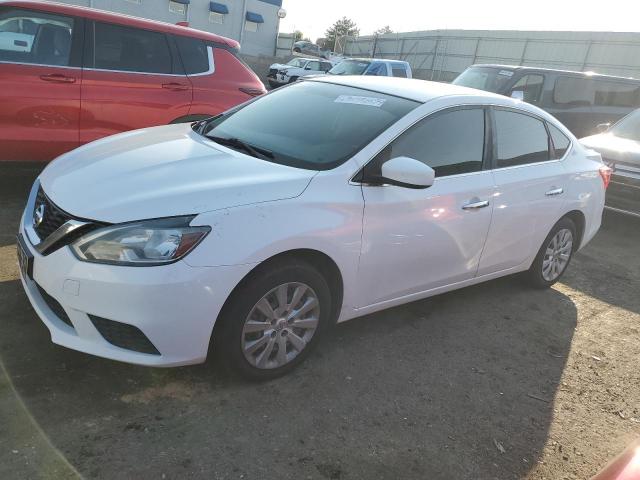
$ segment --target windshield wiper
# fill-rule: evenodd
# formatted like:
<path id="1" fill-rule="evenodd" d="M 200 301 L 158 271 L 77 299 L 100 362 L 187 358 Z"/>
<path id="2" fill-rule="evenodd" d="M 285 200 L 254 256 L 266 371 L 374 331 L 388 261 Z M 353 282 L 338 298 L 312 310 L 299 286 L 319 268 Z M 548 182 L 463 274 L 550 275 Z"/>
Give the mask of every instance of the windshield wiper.
<path id="1" fill-rule="evenodd" d="M 270 151 L 265 149 L 253 146 L 237 138 L 231 138 L 207 135 L 208 138 L 217 143 L 237 150 L 242 150 L 254 157 L 262 159 L 271 160 L 274 158 L 274 154 Z"/>

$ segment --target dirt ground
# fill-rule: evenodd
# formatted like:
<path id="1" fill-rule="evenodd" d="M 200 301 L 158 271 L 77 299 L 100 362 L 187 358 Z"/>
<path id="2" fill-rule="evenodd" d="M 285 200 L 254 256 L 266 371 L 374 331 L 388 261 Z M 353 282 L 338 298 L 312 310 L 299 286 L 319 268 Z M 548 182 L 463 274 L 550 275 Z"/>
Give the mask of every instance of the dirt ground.
<path id="1" fill-rule="evenodd" d="M 172 369 L 149 369 L 100 359 L 52 345 L 48 332 L 32 310 L 16 278 L 14 232 L 30 185 L 39 170 L 32 166 L 0 166 L 0 478 L 187 479 L 587 479 L 640 433 L 640 219 L 607 211 L 601 231 L 590 245 L 577 255 L 562 282 L 548 291 L 533 291 L 512 276 L 340 324 L 325 339 L 313 356 L 291 375 L 269 383 L 251 384 L 226 375 L 214 364 Z"/>

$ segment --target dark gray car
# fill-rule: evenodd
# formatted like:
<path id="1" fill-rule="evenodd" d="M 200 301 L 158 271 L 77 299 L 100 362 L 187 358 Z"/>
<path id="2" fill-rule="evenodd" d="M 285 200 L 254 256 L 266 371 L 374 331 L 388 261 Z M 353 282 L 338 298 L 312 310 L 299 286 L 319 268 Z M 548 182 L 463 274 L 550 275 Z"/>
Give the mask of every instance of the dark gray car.
<path id="1" fill-rule="evenodd" d="M 597 133 L 597 125 L 609 122 L 613 124 L 636 108 L 640 107 L 640 80 L 583 72 L 579 72 L 519 66 L 497 65 L 473 65 L 460 74 L 452 83 L 493 92 L 517 98 L 542 108 L 557 118 L 579 138 Z"/>

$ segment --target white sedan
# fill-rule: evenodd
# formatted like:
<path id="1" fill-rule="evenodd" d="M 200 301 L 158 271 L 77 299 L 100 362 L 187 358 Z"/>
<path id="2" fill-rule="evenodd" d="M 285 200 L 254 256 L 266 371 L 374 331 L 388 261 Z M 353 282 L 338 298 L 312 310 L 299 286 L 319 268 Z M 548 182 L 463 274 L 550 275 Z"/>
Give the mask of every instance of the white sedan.
<path id="1" fill-rule="evenodd" d="M 609 171 L 598 154 L 581 146 L 569 131 L 544 111 L 513 99 L 451 85 L 385 77 L 325 77 L 294 83 L 211 119 L 189 125 L 171 125 L 123 133 L 86 145 L 58 158 L 43 171 L 33 186 L 19 231 L 19 258 L 25 292 L 57 344 L 103 357 L 149 366 L 172 366 L 203 362 L 210 350 L 243 375 L 270 379 L 300 364 L 330 324 L 510 274 L 524 271 L 534 286 L 547 288 L 561 277 L 575 252 L 590 241 L 600 226 Z"/>

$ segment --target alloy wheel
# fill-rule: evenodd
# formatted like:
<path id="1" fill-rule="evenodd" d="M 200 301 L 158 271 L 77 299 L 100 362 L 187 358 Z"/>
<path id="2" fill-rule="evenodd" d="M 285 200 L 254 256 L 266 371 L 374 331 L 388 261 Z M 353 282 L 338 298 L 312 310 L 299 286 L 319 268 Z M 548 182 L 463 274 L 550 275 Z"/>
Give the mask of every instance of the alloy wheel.
<path id="1" fill-rule="evenodd" d="M 307 285 L 299 282 L 291 282 L 280 285 L 266 293 L 254 306 L 245 320 L 242 333 L 242 351 L 246 360 L 253 366 L 262 369 L 272 369 L 281 367 L 292 361 L 296 357 L 306 348 L 318 328 L 320 317 L 320 302 L 314 290 Z"/>
<path id="2" fill-rule="evenodd" d="M 552 238 L 548 244 L 544 256 L 542 266 L 542 277 L 549 282 L 555 281 L 563 272 L 569 262 L 571 256 L 573 245 L 573 235 L 570 229 L 564 228 L 558 231 Z"/>

